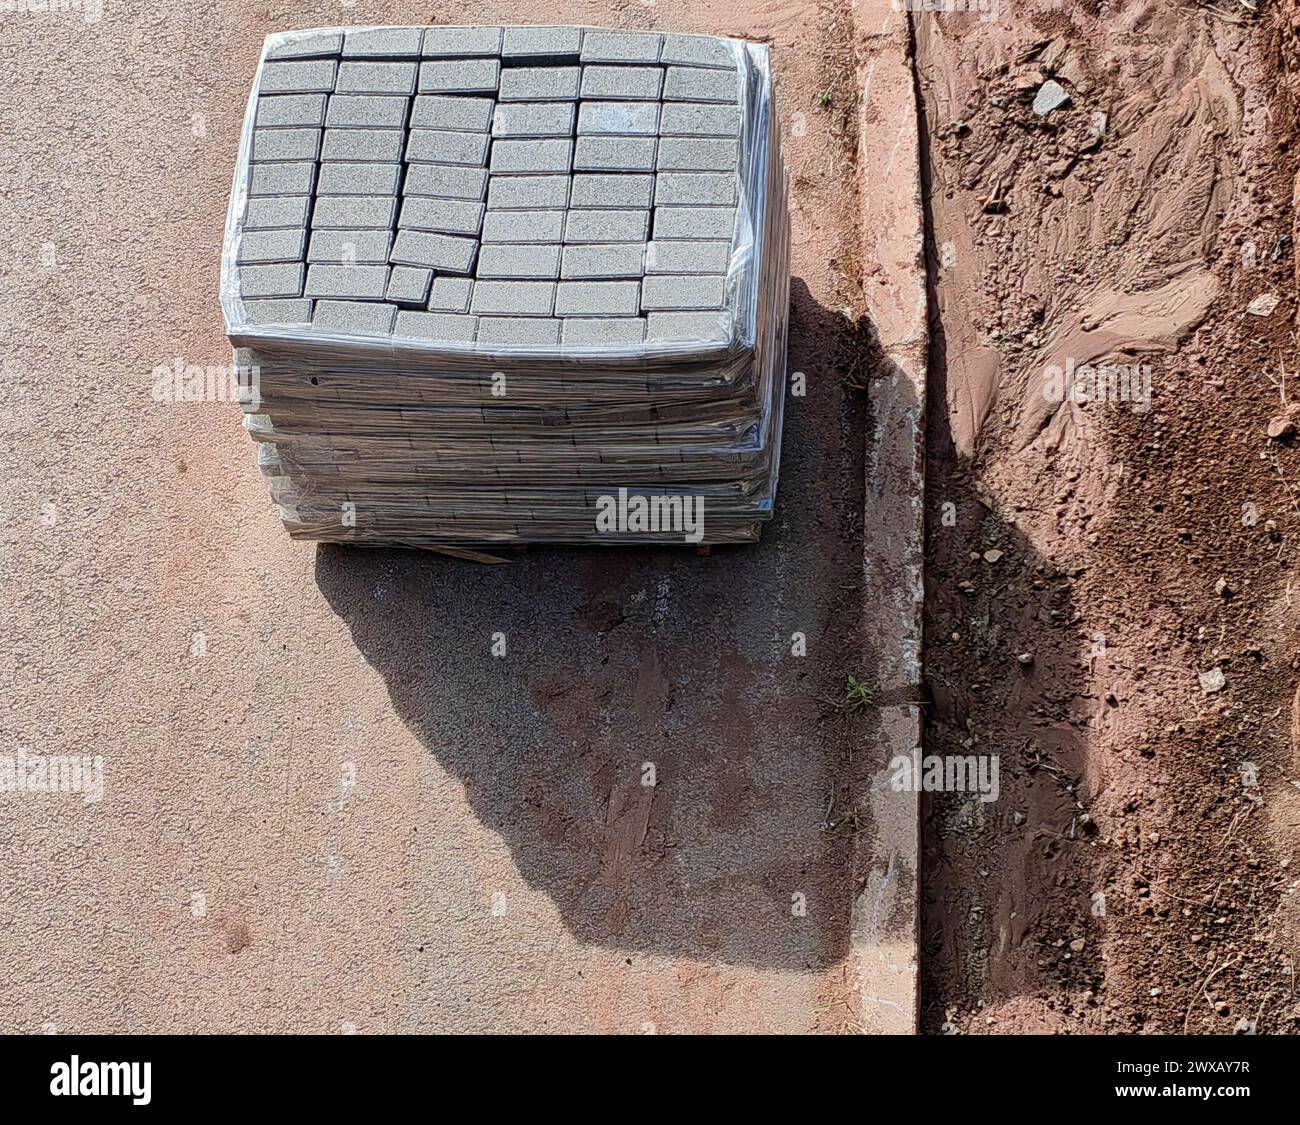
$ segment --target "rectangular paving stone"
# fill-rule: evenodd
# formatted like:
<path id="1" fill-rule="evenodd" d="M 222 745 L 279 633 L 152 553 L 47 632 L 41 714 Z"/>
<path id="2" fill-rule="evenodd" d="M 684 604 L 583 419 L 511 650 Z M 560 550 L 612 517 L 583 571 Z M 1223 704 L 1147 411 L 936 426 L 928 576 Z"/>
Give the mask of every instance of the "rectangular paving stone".
<path id="1" fill-rule="evenodd" d="M 274 128 L 270 129 L 256 128 L 253 134 L 252 154 L 251 159 L 255 162 L 291 162 L 316 161 L 320 151 L 322 131 L 316 128 Z"/>
<path id="2" fill-rule="evenodd" d="M 332 59 L 296 61 L 269 61 L 262 65 L 258 91 L 259 95 L 272 94 L 330 93 L 335 87 L 335 80 L 338 64 Z"/>
<path id="3" fill-rule="evenodd" d="M 476 93 L 492 93 L 497 90 L 501 68 L 499 59 L 436 60 L 420 63 L 418 88 L 421 93 L 469 94 Z"/>
<path id="4" fill-rule="evenodd" d="M 428 307 L 429 311 L 441 311 L 463 313 L 469 310 L 474 282 L 470 278 L 446 276 L 435 276 L 431 289 Z"/>
<path id="5" fill-rule="evenodd" d="M 393 335 L 399 337 L 450 342 L 473 343 L 477 325 L 476 317 L 403 310 L 397 313 Z"/>
<path id="6" fill-rule="evenodd" d="M 556 289 L 554 313 L 557 317 L 576 316 L 636 316 L 640 309 L 641 282 L 632 280 L 615 280 L 611 281 L 560 281 Z"/>
<path id="7" fill-rule="evenodd" d="M 622 137 L 578 136 L 573 159 L 573 171 L 606 171 L 653 172 L 655 168 L 657 137 Z"/>
<path id="8" fill-rule="evenodd" d="M 567 317 L 562 322 L 561 346 L 597 346 L 612 347 L 639 344 L 645 339 L 646 320 L 638 317 L 599 317 L 595 318 Z"/>
<path id="9" fill-rule="evenodd" d="M 650 312 L 647 317 L 646 342 L 713 343 L 726 343 L 730 334 L 728 317 L 715 312 Z"/>
<path id="10" fill-rule="evenodd" d="M 299 297 L 303 295 L 304 264 L 300 262 L 262 265 L 238 266 L 239 291 L 242 299 L 261 297 Z"/>
<path id="11" fill-rule="evenodd" d="M 309 323 L 311 318 L 312 300 L 291 298 L 289 299 L 256 299 L 243 302 L 244 313 L 247 323 L 257 325 Z"/>
<path id="12" fill-rule="evenodd" d="M 615 210 L 569 210 L 563 238 L 566 243 L 585 242 L 592 243 L 645 242 L 649 234 L 650 212 L 646 210 L 630 209 Z"/>
<path id="13" fill-rule="evenodd" d="M 664 275 L 647 277 L 642 284 L 641 307 L 648 311 L 699 310 L 721 308 L 725 297 L 725 278 L 721 276 Z"/>
<path id="14" fill-rule="evenodd" d="M 654 240 L 669 239 L 699 239 L 704 240 L 731 239 L 734 233 L 735 207 L 657 207 L 654 212 Z"/>
<path id="15" fill-rule="evenodd" d="M 425 29 L 421 27 L 382 27 L 348 30 L 345 35 L 342 53 L 345 58 L 356 57 L 403 58 L 420 56 Z"/>
<path id="16" fill-rule="evenodd" d="M 731 42 L 720 38 L 681 34 L 665 34 L 659 61 L 663 64 L 680 64 L 701 67 L 717 67 L 735 70 L 737 63 L 735 49 Z"/>
<path id="17" fill-rule="evenodd" d="M 487 132 L 490 127 L 495 102 L 489 97 L 450 95 L 418 95 L 414 100 L 410 120 L 410 127 L 457 131 Z"/>
<path id="18" fill-rule="evenodd" d="M 712 136 L 739 137 L 741 123 L 739 106 L 688 102 L 668 102 L 661 105 L 659 135 Z"/>
<path id="19" fill-rule="evenodd" d="M 515 280 L 503 281 L 477 280 L 474 286 L 470 310 L 473 314 L 516 316 L 550 316 L 554 305 L 556 283 L 551 281 L 527 281 Z"/>
<path id="20" fill-rule="evenodd" d="M 608 31 L 595 29 L 587 29 L 582 39 L 581 62 L 606 63 L 632 63 L 655 64 L 659 62 L 663 36 L 657 33 Z"/>
<path id="21" fill-rule="evenodd" d="M 405 128 L 410 99 L 406 97 L 382 95 L 337 95 L 330 96 L 326 122 L 329 127 Z"/>
<path id="22" fill-rule="evenodd" d="M 482 346 L 554 347 L 560 342 L 560 321 L 555 319 L 502 317 L 479 317 L 477 343 Z"/>
<path id="23" fill-rule="evenodd" d="M 256 101 L 255 125 L 260 128 L 290 127 L 299 126 L 320 128 L 324 125 L 327 98 L 326 94 L 294 94 L 290 95 L 260 96 Z"/>
<path id="24" fill-rule="evenodd" d="M 500 101 L 541 101 L 576 100 L 579 94 L 580 68 L 576 66 L 562 67 L 526 67 L 506 68 L 501 74 L 499 97 Z"/>
<path id="25" fill-rule="evenodd" d="M 735 205 L 737 198 L 737 176 L 733 173 L 707 173 L 665 172 L 656 176 L 655 205 Z"/>
<path id="26" fill-rule="evenodd" d="M 424 195 L 442 198 L 481 201 L 485 195 L 488 179 L 487 169 L 481 167 L 417 164 L 409 165 L 403 187 L 404 195 Z"/>
<path id="27" fill-rule="evenodd" d="M 529 102 L 502 102 L 497 104 L 492 121 L 492 136 L 497 137 L 567 137 L 572 135 L 574 130 L 574 102 L 535 103 Z"/>
<path id="28" fill-rule="evenodd" d="M 488 211 L 483 221 L 482 242 L 535 243 L 561 243 L 566 212 L 560 210 L 538 211 L 517 210 L 507 211 Z"/>
<path id="29" fill-rule="evenodd" d="M 376 163 L 358 163 L 339 162 L 320 165 L 317 195 L 361 194 L 366 195 L 396 194 L 402 165 L 394 162 Z"/>
<path id="30" fill-rule="evenodd" d="M 312 232 L 307 258 L 308 263 L 363 264 L 383 264 L 387 263 L 393 235 L 390 230 L 371 229 L 367 230 L 317 230 Z"/>
<path id="31" fill-rule="evenodd" d="M 243 223 L 245 230 L 295 227 L 305 227 L 311 203 L 310 196 L 265 196 L 251 198 L 248 202 Z"/>
<path id="32" fill-rule="evenodd" d="M 568 172 L 571 168 L 573 157 L 573 141 L 569 139 L 532 139 L 526 140 L 504 139 L 493 142 L 491 150 L 490 170 L 494 174 L 528 174 Z"/>
<path id="33" fill-rule="evenodd" d="M 305 228 L 300 227 L 282 229 L 244 230 L 239 241 L 237 262 L 242 263 L 293 262 L 302 260 L 306 234 Z"/>
<path id="34" fill-rule="evenodd" d="M 660 97 L 664 73 L 659 67 L 612 66 L 606 65 L 583 65 L 582 70 L 581 97 L 585 99 L 656 100 Z"/>
<path id="35" fill-rule="evenodd" d="M 646 274 L 724 274 L 728 271 L 732 247 L 729 240 L 703 241 L 691 239 L 678 240 L 654 240 L 647 245 L 645 269 Z"/>
<path id="36" fill-rule="evenodd" d="M 249 194 L 254 196 L 267 195 L 310 195 L 315 182 L 316 164 L 311 162 L 277 163 L 253 164 L 251 170 Z"/>
<path id="37" fill-rule="evenodd" d="M 440 26 L 426 28 L 424 37 L 423 54 L 425 58 L 477 56 L 491 56 L 500 54 L 502 45 L 502 29 L 498 27 Z"/>
<path id="38" fill-rule="evenodd" d="M 383 299 L 387 283 L 388 269 L 385 265 L 315 263 L 308 266 L 304 295 L 313 298 L 369 299 Z"/>
<path id="39" fill-rule="evenodd" d="M 408 95 L 414 94 L 418 64 L 414 62 L 370 62 L 348 61 L 340 63 L 335 92 L 341 94 L 382 95 Z"/>
<path id="40" fill-rule="evenodd" d="M 478 245 L 475 239 L 428 232 L 409 230 L 399 230 L 390 255 L 390 263 L 422 266 L 449 273 L 467 274 L 471 271 Z"/>
<path id="41" fill-rule="evenodd" d="M 487 203 L 488 210 L 535 210 L 564 209 L 569 205 L 570 179 L 567 175 L 543 175 L 537 176 L 513 175 L 491 178 L 488 188 Z"/>
<path id="42" fill-rule="evenodd" d="M 338 161 L 353 162 L 396 162 L 401 160 L 403 139 L 405 135 L 404 130 L 349 128 L 345 129 L 326 129 L 321 154 L 322 162 Z"/>
<path id="43" fill-rule="evenodd" d="M 630 135 L 657 136 L 660 110 L 660 102 L 581 102 L 578 123 L 578 134 L 611 135 Z"/>
<path id="44" fill-rule="evenodd" d="M 559 277 L 561 248 L 559 244 L 547 245 L 524 245 L 500 243 L 488 243 L 481 246 L 476 273 L 478 278 L 499 279 L 517 278 L 528 279 L 555 279 Z"/>
<path id="45" fill-rule="evenodd" d="M 663 85 L 663 101 L 737 103 L 739 91 L 739 80 L 737 72 L 693 67 L 669 66 L 666 72 Z"/>
<path id="46" fill-rule="evenodd" d="M 639 174 L 616 174 L 578 173 L 572 177 L 571 204 L 574 208 L 626 208 L 647 209 L 652 206 L 655 176 Z"/>
<path id="47" fill-rule="evenodd" d="M 570 26 L 535 26 L 531 27 L 505 27 L 502 48 L 502 57 L 509 59 L 569 56 L 577 57 L 581 54 L 583 28 Z"/>
<path id="48" fill-rule="evenodd" d="M 484 205 L 479 202 L 440 199 L 421 196 L 404 197 L 398 225 L 403 228 L 466 235 L 478 235 L 483 220 Z"/>
<path id="49" fill-rule="evenodd" d="M 658 171 L 735 171 L 738 165 L 739 145 L 737 140 L 722 138 L 672 136 L 659 139 L 657 166 Z"/>
<path id="50" fill-rule="evenodd" d="M 564 279 L 599 279 L 638 278 L 642 276 L 645 251 L 645 244 L 637 242 L 610 244 L 577 244 L 564 247 L 560 276 Z"/>
<path id="51" fill-rule="evenodd" d="M 386 300 L 399 305 L 425 306 L 428 299 L 434 274 L 431 269 L 398 265 L 391 268 L 386 293 Z"/>
<path id="52" fill-rule="evenodd" d="M 408 163 L 416 162 L 480 166 L 486 163 L 489 144 L 489 134 L 417 129 L 411 129 L 408 135 L 405 158 Z"/>
<path id="53" fill-rule="evenodd" d="M 388 229 L 392 227 L 396 206 L 396 198 L 390 195 L 370 196 L 355 196 L 334 195 L 317 198 L 312 214 L 312 229 Z"/>
<path id="54" fill-rule="evenodd" d="M 272 45 L 268 45 L 267 59 L 285 59 L 319 57 L 326 57 L 340 54 L 343 37 L 341 33 L 331 32 L 293 32 L 281 34 L 275 37 L 279 41 Z"/>
<path id="55" fill-rule="evenodd" d="M 386 336 L 390 334 L 397 309 L 394 305 L 376 302 L 341 300 L 318 300 L 314 306 L 312 322 L 313 326 L 346 334 Z"/>

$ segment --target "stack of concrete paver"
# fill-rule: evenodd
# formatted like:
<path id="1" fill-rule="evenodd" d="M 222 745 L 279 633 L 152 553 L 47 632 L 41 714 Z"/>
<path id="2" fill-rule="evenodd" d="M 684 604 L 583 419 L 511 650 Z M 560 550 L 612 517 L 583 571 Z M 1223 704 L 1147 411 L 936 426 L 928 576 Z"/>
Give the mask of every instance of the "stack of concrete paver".
<path id="1" fill-rule="evenodd" d="M 571 27 L 408 27 L 311 30 L 268 38 L 245 124 L 223 256 L 222 301 L 241 367 L 255 373 L 246 419 L 287 528 L 297 537 L 336 541 L 464 546 L 518 542 L 682 541 L 679 526 L 598 525 L 595 514 L 619 496 L 623 507 L 675 497 L 703 504 L 702 542 L 751 542 L 771 513 L 779 458 L 788 298 L 788 217 L 766 49 L 731 39 Z"/>

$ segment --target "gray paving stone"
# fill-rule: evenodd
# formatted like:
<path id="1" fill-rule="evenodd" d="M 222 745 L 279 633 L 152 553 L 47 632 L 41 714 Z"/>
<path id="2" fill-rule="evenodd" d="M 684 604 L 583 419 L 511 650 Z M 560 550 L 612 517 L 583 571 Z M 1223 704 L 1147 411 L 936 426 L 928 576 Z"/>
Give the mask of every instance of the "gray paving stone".
<path id="1" fill-rule="evenodd" d="M 618 174 L 578 173 L 572 177 L 571 206 L 575 208 L 598 208 L 619 209 L 623 208 L 646 209 L 652 206 L 655 176 L 643 174 Z"/>
<path id="2" fill-rule="evenodd" d="M 716 312 L 650 312 L 647 317 L 646 342 L 711 343 L 726 343 L 730 335 L 730 319 Z"/>
<path id="3" fill-rule="evenodd" d="M 489 131 L 495 102 L 489 97 L 446 95 L 419 95 L 414 100 L 409 127 L 458 131 L 485 132 Z"/>
<path id="4" fill-rule="evenodd" d="M 351 30 L 346 32 L 342 51 L 343 57 L 395 58 L 420 57 L 425 28 L 420 27 L 383 27 Z"/>
<path id="5" fill-rule="evenodd" d="M 536 176 L 512 175 L 492 178 L 488 186 L 487 204 L 488 210 L 539 210 L 564 209 L 569 205 L 570 179 L 567 175 L 542 175 Z"/>
<path id="6" fill-rule="evenodd" d="M 665 311 L 718 309 L 723 306 L 725 295 L 725 278 L 721 276 L 683 275 L 660 275 L 646 278 L 642 284 L 641 307 L 647 311 Z"/>
<path id="7" fill-rule="evenodd" d="M 326 123 L 329 127 L 404 128 L 410 101 L 407 97 L 380 95 L 336 95 L 330 97 Z"/>
<path id="8" fill-rule="evenodd" d="M 488 211 L 483 222 L 482 242 L 531 243 L 561 243 L 566 212 L 559 210 L 529 211 L 525 210 Z"/>
<path id="9" fill-rule="evenodd" d="M 338 229 L 351 230 L 374 229 L 388 229 L 392 228 L 396 205 L 396 197 L 387 195 L 373 196 L 355 196 L 334 195 L 317 198 L 313 209 L 311 224 L 314 229 Z"/>
<path id="10" fill-rule="evenodd" d="M 408 95 L 414 94 L 418 64 L 414 62 L 376 62 L 346 61 L 340 63 L 334 92 L 342 94 L 399 95 Z"/>
<path id="11" fill-rule="evenodd" d="M 316 230 L 312 234 L 307 257 L 308 263 L 361 264 L 387 264 L 393 235 L 390 230 L 371 229 L 367 230 Z"/>
<path id="12" fill-rule="evenodd" d="M 640 296 L 641 282 L 632 280 L 611 280 L 607 281 L 561 281 L 556 288 L 554 314 L 559 317 L 576 316 L 636 316 L 640 309 Z"/>
<path id="13" fill-rule="evenodd" d="M 331 32 L 289 32 L 274 36 L 275 44 L 268 43 L 267 59 L 296 59 L 337 55 L 341 52 L 343 37 L 341 33 Z"/>
<path id="14" fill-rule="evenodd" d="M 638 278 L 642 277 L 645 248 L 643 243 L 630 242 L 613 244 L 577 244 L 564 246 L 560 276 L 564 279 L 599 279 Z"/>
<path id="15" fill-rule="evenodd" d="M 414 164 L 409 166 L 403 188 L 404 195 L 424 195 L 442 198 L 481 201 L 487 188 L 488 172 L 483 167 Z"/>
<path id="16" fill-rule="evenodd" d="M 508 27 L 504 29 L 502 56 L 509 59 L 544 57 L 579 56 L 582 48 L 583 28 L 571 26 L 534 26 L 530 27 Z"/>
<path id="17" fill-rule="evenodd" d="M 500 101 L 539 101 L 576 100 L 579 94 L 580 68 L 576 66 L 562 67 L 518 67 L 504 69 L 501 74 L 499 97 Z"/>
<path id="18" fill-rule="evenodd" d="M 311 195 L 315 180 L 316 164 L 311 162 L 289 162 L 285 163 L 253 164 L 251 170 L 249 194 L 253 196 L 270 195 Z"/>
<path id="19" fill-rule="evenodd" d="M 569 210 L 563 238 L 566 243 L 586 243 L 645 242 L 649 234 L 650 212 L 646 210 L 630 209 L 612 210 Z"/>
<path id="20" fill-rule="evenodd" d="M 428 163 L 483 166 L 486 162 L 489 145 L 489 134 L 419 129 L 411 129 L 408 135 L 405 158 L 408 163 Z"/>
<path id="21" fill-rule="evenodd" d="M 253 133 L 252 158 L 253 162 L 290 162 L 315 161 L 319 156 L 322 132 L 319 128 L 256 128 Z"/>
<path id="22" fill-rule="evenodd" d="M 292 127 L 297 126 L 322 127 L 324 123 L 327 94 L 291 94 L 287 95 L 261 96 L 256 101 L 255 125 L 260 128 Z"/>
<path id="23" fill-rule="evenodd" d="M 711 240 L 732 239 L 734 233 L 735 207 L 656 207 L 654 214 L 654 240 L 690 239 Z"/>
<path id="24" fill-rule="evenodd" d="M 595 318 L 567 317 L 562 322 L 562 336 L 561 343 L 563 347 L 575 346 L 610 347 L 638 344 L 645 340 L 646 320 L 638 317 L 599 317 Z"/>
<path id="25" fill-rule="evenodd" d="M 536 139 L 522 140 L 504 139 L 492 143 L 490 169 L 493 174 L 531 174 L 569 172 L 572 165 L 574 143 L 572 139 Z"/>
<path id="26" fill-rule="evenodd" d="M 741 120 L 739 106 L 688 102 L 669 102 L 662 105 L 660 116 L 660 135 L 712 136 L 739 137 Z"/>
<path id="27" fill-rule="evenodd" d="M 297 61 L 269 61 L 262 65 L 258 91 L 259 95 L 282 94 L 329 93 L 334 89 L 337 63 L 332 59 Z"/>
<path id="28" fill-rule="evenodd" d="M 470 94 L 475 93 L 492 93 L 497 90 L 500 73 L 500 60 L 493 59 L 439 60 L 420 63 L 418 88 L 421 93 Z"/>
<path id="29" fill-rule="evenodd" d="M 483 220 L 484 206 L 481 202 L 441 199 L 419 196 L 406 196 L 403 201 L 398 225 L 403 228 L 466 235 L 478 235 Z"/>
<path id="30" fill-rule="evenodd" d="M 434 271 L 424 268 L 398 265 L 391 268 L 385 298 L 390 302 L 400 305 L 425 306 L 428 300 Z"/>
<path id="31" fill-rule="evenodd" d="M 659 99 L 664 76 L 663 70 L 658 67 L 615 66 L 603 65 L 584 65 L 580 92 L 583 99 L 654 100 Z"/>
<path id="32" fill-rule="evenodd" d="M 255 299 L 242 302 L 247 323 L 257 325 L 309 323 L 311 318 L 312 300 L 300 299 Z"/>
<path id="33" fill-rule="evenodd" d="M 318 300 L 314 306 L 312 326 L 352 335 L 374 335 L 385 336 L 390 334 L 397 311 L 396 307 L 385 303 L 343 300 Z"/>
<path id="34" fill-rule="evenodd" d="M 438 26 L 426 28 L 422 53 L 426 58 L 500 55 L 502 43 L 502 31 L 501 27 Z"/>
<path id="35" fill-rule="evenodd" d="M 251 265 L 238 267 L 239 288 L 241 299 L 263 297 L 302 297 L 303 291 L 304 266 L 301 262 L 264 265 Z"/>
<path id="36" fill-rule="evenodd" d="M 558 244 L 548 245 L 524 245 L 500 243 L 488 243 L 481 246 L 476 273 L 478 278 L 497 279 L 546 279 L 553 280 L 559 277 L 561 248 Z"/>
<path id="37" fill-rule="evenodd" d="M 622 137 L 578 136 L 573 159 L 573 171 L 599 171 L 654 172 L 658 139 L 650 137 Z"/>
<path id="38" fill-rule="evenodd" d="M 316 190 L 318 195 L 337 195 L 354 194 L 373 195 L 396 194 L 402 165 L 394 162 L 380 163 L 357 163 L 337 162 L 320 165 L 318 186 Z"/>
<path id="39" fill-rule="evenodd" d="M 393 332 L 396 337 L 453 342 L 473 343 L 478 320 L 472 316 L 455 315 L 403 310 L 398 312 Z"/>
<path id="40" fill-rule="evenodd" d="M 302 227 L 281 229 L 243 230 L 239 241 L 237 262 L 242 263 L 292 262 L 302 261 L 306 232 Z"/>
<path id="41" fill-rule="evenodd" d="M 656 64 L 659 60 L 663 36 L 657 33 L 608 31 L 595 29 L 587 29 L 582 39 L 581 62 L 606 63 L 633 63 Z"/>
<path id="42" fill-rule="evenodd" d="M 470 309 L 472 313 L 486 315 L 525 316 L 550 316 L 554 305 L 556 283 L 551 281 L 525 281 L 515 280 L 501 281 L 477 280 L 474 286 Z"/>
<path id="43" fill-rule="evenodd" d="M 310 196 L 266 196 L 249 198 L 243 222 L 244 228 L 250 230 L 295 227 L 305 227 L 311 203 Z"/>
<path id="44" fill-rule="evenodd" d="M 731 42 L 721 38 L 679 34 L 666 34 L 659 61 L 663 64 L 679 64 L 703 67 L 719 67 L 735 70 L 737 63 L 735 50 Z"/>
<path id="45" fill-rule="evenodd" d="M 460 313 L 468 312 L 470 305 L 474 281 L 469 278 L 440 275 L 435 277 L 431 290 L 428 306 L 429 311 L 440 311 Z"/>
<path id="46" fill-rule="evenodd" d="M 503 102 L 497 104 L 492 123 L 492 136 L 497 137 L 568 137 L 574 133 L 575 105 L 571 102 L 533 103 L 528 102 Z"/>
<path id="47" fill-rule="evenodd" d="M 733 173 L 663 172 L 656 177 L 655 205 L 735 205 L 737 198 L 737 176 Z"/>
<path id="48" fill-rule="evenodd" d="M 478 245 L 476 239 L 410 230 L 399 230 L 389 260 L 396 264 L 422 266 L 448 273 L 467 274 L 471 271 Z"/>
<path id="49" fill-rule="evenodd" d="M 387 283 L 388 267 L 383 265 L 314 263 L 308 266 L 304 296 L 315 298 L 367 299 L 383 299 Z"/>
<path id="50" fill-rule="evenodd" d="M 403 130 L 350 128 L 325 130 L 321 156 L 322 162 L 340 161 L 349 162 L 398 162 L 401 158 L 403 141 L 405 134 Z"/>
<path id="51" fill-rule="evenodd" d="M 663 101 L 737 103 L 739 91 L 739 77 L 736 72 L 695 67 L 669 66 L 666 72 L 663 85 Z"/>
<path id="52" fill-rule="evenodd" d="M 707 241 L 684 239 L 680 240 L 659 240 L 650 242 L 647 247 L 645 273 L 650 274 L 724 274 L 728 271 L 732 247 L 729 240 Z"/>
<path id="53" fill-rule="evenodd" d="M 558 345 L 560 337 L 560 321 L 554 319 L 502 317 L 479 317 L 477 343 L 484 347 L 500 346 L 553 347 Z"/>
<path id="54" fill-rule="evenodd" d="M 658 132 L 660 106 L 659 102 L 581 102 L 577 128 L 579 134 L 656 136 Z"/>
<path id="55" fill-rule="evenodd" d="M 657 167 L 658 171 L 735 171 L 738 163 L 739 144 L 737 140 L 707 137 L 664 137 L 659 140 Z"/>

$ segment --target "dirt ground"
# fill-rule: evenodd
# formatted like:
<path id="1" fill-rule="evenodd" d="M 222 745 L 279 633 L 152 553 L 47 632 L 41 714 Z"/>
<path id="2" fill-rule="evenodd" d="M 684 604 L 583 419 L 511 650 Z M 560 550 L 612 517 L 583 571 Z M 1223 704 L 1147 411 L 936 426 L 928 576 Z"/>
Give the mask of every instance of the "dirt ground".
<path id="1" fill-rule="evenodd" d="M 1294 215 L 1298 13 L 1277 3 L 1204 5 L 1151 2 L 1020 6 L 989 21 L 967 13 L 914 17 L 930 205 L 933 347 L 928 459 L 928 752 L 999 754 L 1002 796 L 994 805 L 937 795 L 927 801 L 924 832 L 923 1029 L 933 1032 L 1281 1033 L 1298 1031 L 1300 766 L 1294 717 L 1300 589 L 1294 590 L 1300 527 L 1300 450 L 1291 439 L 1296 388 Z M 1051 400 L 1044 369 L 1067 361 L 1148 365 L 1151 403 Z M 1072 98 L 1068 106 L 1037 117 L 1030 104 L 1045 80 L 1055 78 Z"/>

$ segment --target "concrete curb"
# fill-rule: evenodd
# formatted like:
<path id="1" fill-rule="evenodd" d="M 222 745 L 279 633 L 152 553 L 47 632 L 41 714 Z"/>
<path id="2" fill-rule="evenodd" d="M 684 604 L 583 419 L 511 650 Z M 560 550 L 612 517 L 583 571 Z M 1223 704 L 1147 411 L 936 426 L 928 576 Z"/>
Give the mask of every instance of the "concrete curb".
<path id="1" fill-rule="evenodd" d="M 863 876 L 851 919 L 851 951 L 860 1024 L 867 1034 L 914 1034 L 918 1026 L 919 793 L 894 790 L 890 762 L 920 754 L 924 519 L 924 456 L 928 328 L 918 121 L 908 17 L 888 0 L 854 0 L 854 46 L 857 72 L 861 226 L 864 299 L 885 366 L 870 383 L 871 419 L 868 435 L 863 567 L 873 626 L 891 639 L 877 654 L 880 739 L 873 748 L 868 834 L 862 835 L 856 868 Z"/>

